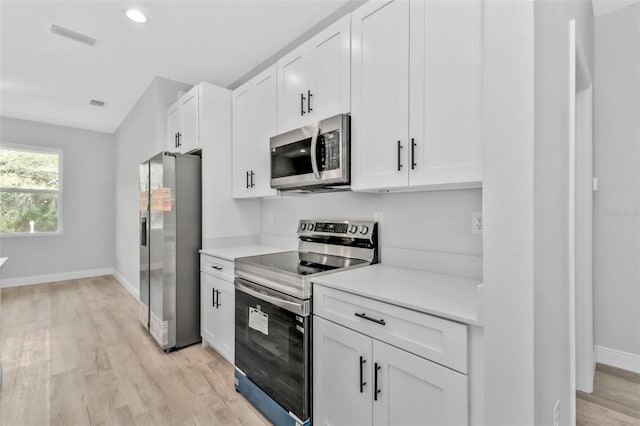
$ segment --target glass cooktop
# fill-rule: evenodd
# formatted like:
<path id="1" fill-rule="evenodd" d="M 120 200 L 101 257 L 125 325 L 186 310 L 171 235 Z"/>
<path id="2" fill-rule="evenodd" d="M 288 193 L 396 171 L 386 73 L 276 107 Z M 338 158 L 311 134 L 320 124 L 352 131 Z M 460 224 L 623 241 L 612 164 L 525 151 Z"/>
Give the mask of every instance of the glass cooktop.
<path id="1" fill-rule="evenodd" d="M 241 258 L 237 260 L 258 266 L 303 276 L 366 263 L 366 260 L 327 255 L 294 251 L 270 254 Z"/>

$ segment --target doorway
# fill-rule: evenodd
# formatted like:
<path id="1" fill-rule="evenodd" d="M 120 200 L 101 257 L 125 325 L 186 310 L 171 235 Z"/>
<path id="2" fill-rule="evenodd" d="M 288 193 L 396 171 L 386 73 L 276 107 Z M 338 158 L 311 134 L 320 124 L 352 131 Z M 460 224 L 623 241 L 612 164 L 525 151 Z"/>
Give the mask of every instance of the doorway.
<path id="1" fill-rule="evenodd" d="M 592 393 L 595 368 L 593 306 L 593 192 L 594 188 L 593 171 L 593 91 L 592 76 L 585 53 L 576 36 L 576 20 L 570 20 L 569 27 L 569 162 L 568 168 L 569 192 L 569 296 L 571 372 L 571 423 L 575 425 L 575 400 L 576 390 Z"/>

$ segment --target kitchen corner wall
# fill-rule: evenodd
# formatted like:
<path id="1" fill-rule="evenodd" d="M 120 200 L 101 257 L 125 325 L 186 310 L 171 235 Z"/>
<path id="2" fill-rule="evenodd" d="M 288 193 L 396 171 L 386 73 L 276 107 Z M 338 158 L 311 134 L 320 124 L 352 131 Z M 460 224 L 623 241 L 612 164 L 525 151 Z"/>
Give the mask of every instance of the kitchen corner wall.
<path id="1" fill-rule="evenodd" d="M 139 294 L 139 248 L 138 244 L 139 198 L 138 184 L 139 164 L 154 155 L 166 149 L 166 109 L 178 99 L 180 92 L 189 90 L 191 86 L 156 76 L 115 133 L 115 202 L 111 211 L 106 204 L 103 208 L 113 212 L 115 216 L 115 258 L 114 269 L 119 280 L 134 294 Z"/>
<path id="2" fill-rule="evenodd" d="M 62 209 L 63 233 L 58 235 L 18 236 L 7 236 L 0 238 L 0 256 L 10 258 L 3 267 L 0 287 L 55 280 L 70 276 L 94 275 L 98 273 L 108 273 L 113 264 L 114 242 L 114 225 L 112 212 L 110 208 L 114 200 L 113 180 L 114 176 L 113 164 L 114 160 L 113 138 L 110 134 L 5 117 L 0 117 L 0 141 L 7 143 L 55 148 L 62 150 Z"/>
<path id="3" fill-rule="evenodd" d="M 382 227 L 379 233 L 379 241 L 382 251 L 382 262 L 385 262 L 384 254 L 385 249 L 396 248 L 419 251 L 440 252 L 478 256 L 482 256 L 482 236 L 471 234 L 471 212 L 482 210 L 482 197 L 480 189 L 463 190 L 398 193 L 362 193 L 346 192 L 342 193 L 298 195 L 280 199 L 262 200 L 262 237 L 264 243 L 273 243 L 290 248 L 297 248 L 296 232 L 299 219 L 359 219 L 372 220 L 377 212 L 383 213 Z"/>
<path id="4" fill-rule="evenodd" d="M 598 350 L 598 359 L 619 366 L 625 368 L 640 367 L 640 122 L 640 4 L 634 4 L 600 16 L 596 20 L 594 103 L 594 176 L 599 178 L 599 189 L 594 195 L 594 305 L 595 343 Z M 626 359 L 630 363 L 626 366 L 619 364 Z"/>

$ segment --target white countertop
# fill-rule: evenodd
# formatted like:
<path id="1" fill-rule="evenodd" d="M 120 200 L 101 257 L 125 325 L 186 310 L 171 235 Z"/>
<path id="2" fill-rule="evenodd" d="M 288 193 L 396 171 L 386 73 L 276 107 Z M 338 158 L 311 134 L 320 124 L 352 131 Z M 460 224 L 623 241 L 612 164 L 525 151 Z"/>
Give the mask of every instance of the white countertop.
<path id="1" fill-rule="evenodd" d="M 282 252 L 289 251 L 285 249 L 263 246 L 258 246 L 254 245 L 252 246 L 239 246 L 235 247 L 213 248 L 200 250 L 200 253 L 224 259 L 233 262 L 236 258 L 243 257 Z"/>
<path id="2" fill-rule="evenodd" d="M 321 285 L 411 309 L 417 311 L 473 325 L 482 326 L 482 284 L 480 280 L 419 270 L 388 266 L 383 264 L 374 265 L 321 276 L 312 280 L 314 285 Z"/>

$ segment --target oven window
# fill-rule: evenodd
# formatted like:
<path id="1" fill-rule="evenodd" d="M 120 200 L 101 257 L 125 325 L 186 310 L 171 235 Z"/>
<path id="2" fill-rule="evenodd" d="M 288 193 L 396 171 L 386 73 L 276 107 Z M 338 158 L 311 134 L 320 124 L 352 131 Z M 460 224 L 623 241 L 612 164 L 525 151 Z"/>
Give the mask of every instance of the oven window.
<path id="1" fill-rule="evenodd" d="M 235 365 L 246 374 L 248 378 L 281 405 L 301 419 L 306 419 L 309 415 L 309 372 L 308 367 L 310 352 L 309 339 L 310 317 L 304 318 L 240 291 L 236 289 L 235 326 Z M 268 316 L 267 325 L 264 325 L 264 318 L 259 325 L 250 323 L 250 308 L 259 309 L 261 317 Z"/>
<path id="2" fill-rule="evenodd" d="M 271 178 L 279 178 L 313 173 L 310 150 L 311 144 L 311 137 L 303 140 L 275 148 L 271 148 Z"/>

